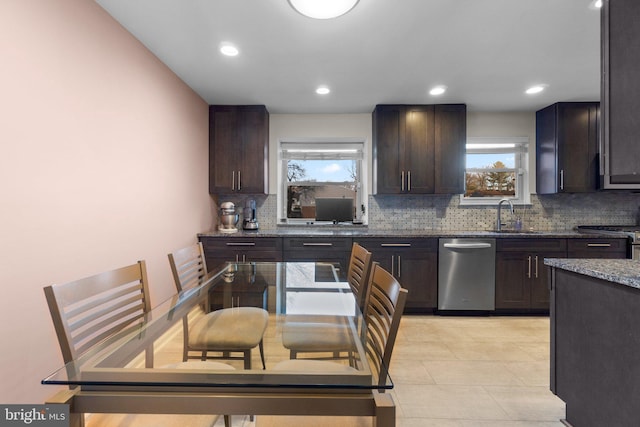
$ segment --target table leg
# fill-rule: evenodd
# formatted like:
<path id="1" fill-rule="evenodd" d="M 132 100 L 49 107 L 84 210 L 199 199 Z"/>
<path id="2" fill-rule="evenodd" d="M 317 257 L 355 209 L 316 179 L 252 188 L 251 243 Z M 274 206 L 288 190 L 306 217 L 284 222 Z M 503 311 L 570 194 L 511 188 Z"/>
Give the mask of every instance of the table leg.
<path id="1" fill-rule="evenodd" d="M 394 402 L 391 395 L 375 391 L 373 392 L 374 398 L 375 408 L 374 427 L 395 427 L 396 414 Z"/>
<path id="2" fill-rule="evenodd" d="M 68 390 L 63 390 L 57 393 L 46 401 L 45 403 L 58 404 L 66 404 L 70 405 L 69 416 L 70 416 L 69 423 L 69 427 L 84 427 L 84 413 L 79 413 L 74 411 L 74 404 L 73 400 L 76 394 L 79 389 L 72 389 Z"/>

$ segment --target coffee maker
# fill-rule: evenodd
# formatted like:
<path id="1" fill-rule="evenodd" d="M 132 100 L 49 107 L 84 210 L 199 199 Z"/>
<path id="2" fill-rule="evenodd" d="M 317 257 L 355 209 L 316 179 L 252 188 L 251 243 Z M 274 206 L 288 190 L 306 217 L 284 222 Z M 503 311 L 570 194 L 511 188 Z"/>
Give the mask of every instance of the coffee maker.
<path id="1" fill-rule="evenodd" d="M 256 201 L 251 199 L 246 201 L 244 210 L 243 211 L 243 230 L 258 230 L 259 226 L 258 222 L 256 218 Z"/>

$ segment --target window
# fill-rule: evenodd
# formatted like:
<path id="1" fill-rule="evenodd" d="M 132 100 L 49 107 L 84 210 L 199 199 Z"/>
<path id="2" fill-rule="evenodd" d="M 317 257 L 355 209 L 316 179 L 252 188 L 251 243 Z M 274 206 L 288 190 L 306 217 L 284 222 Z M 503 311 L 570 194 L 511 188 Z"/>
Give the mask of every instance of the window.
<path id="1" fill-rule="evenodd" d="M 528 138 L 517 138 L 468 138 L 466 148 L 465 193 L 461 197 L 461 205 L 477 205 L 494 204 L 502 198 L 507 198 L 517 203 L 528 204 L 530 200 L 528 185 Z"/>
<path id="2" fill-rule="evenodd" d="M 363 152 L 364 142 L 343 141 L 335 142 L 281 142 L 279 152 L 281 164 L 280 178 L 279 217 L 280 222 L 290 223 L 315 221 L 316 215 L 316 199 L 353 199 L 353 210 L 352 219 L 360 219 L 362 210 L 362 197 L 361 184 Z"/>

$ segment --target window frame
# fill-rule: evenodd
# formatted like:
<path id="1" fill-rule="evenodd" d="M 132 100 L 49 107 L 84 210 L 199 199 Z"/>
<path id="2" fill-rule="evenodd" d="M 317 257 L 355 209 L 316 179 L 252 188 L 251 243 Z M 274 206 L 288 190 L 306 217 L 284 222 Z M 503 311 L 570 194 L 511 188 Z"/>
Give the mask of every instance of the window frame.
<path id="1" fill-rule="evenodd" d="M 466 143 L 467 147 L 465 153 L 465 164 L 467 154 L 496 154 L 513 153 L 515 158 L 515 163 L 514 168 L 494 169 L 491 171 L 500 172 L 509 172 L 514 171 L 516 176 L 515 191 L 515 197 L 507 197 L 513 204 L 520 205 L 530 205 L 529 179 L 530 175 L 529 166 L 529 137 L 468 137 Z M 503 196 L 479 197 L 465 197 L 465 194 L 460 194 L 460 206 L 496 206 L 501 199 L 506 198 Z M 467 172 L 475 172 L 486 171 L 485 169 L 473 168 L 467 168 L 465 165 L 465 183 Z M 470 144 L 486 145 L 490 145 L 494 147 L 482 148 L 468 148 Z"/>
<path id="2" fill-rule="evenodd" d="M 306 224 L 313 221 L 315 225 L 324 225 L 324 222 L 318 222 L 305 218 L 287 218 L 287 190 L 289 183 L 287 179 L 288 165 L 288 160 L 356 160 L 355 166 L 357 178 L 355 183 L 356 189 L 356 197 L 354 201 L 356 208 L 356 215 L 353 221 L 358 221 L 363 224 L 367 223 L 366 215 L 367 205 L 367 198 L 365 194 L 366 166 L 366 147 L 365 140 L 360 138 L 297 138 L 278 141 L 278 169 L 277 178 L 278 182 L 277 201 L 277 224 Z M 339 182 L 299 181 L 297 185 L 311 185 L 318 186 L 327 184 L 331 185 L 350 184 L 350 181 Z M 291 154 L 291 149 L 302 150 L 306 148 L 313 150 L 327 150 L 324 154 L 305 155 L 302 151 L 300 155 Z M 331 150 L 335 150 L 335 154 L 344 149 L 355 149 L 356 153 L 336 155 L 332 154 Z"/>

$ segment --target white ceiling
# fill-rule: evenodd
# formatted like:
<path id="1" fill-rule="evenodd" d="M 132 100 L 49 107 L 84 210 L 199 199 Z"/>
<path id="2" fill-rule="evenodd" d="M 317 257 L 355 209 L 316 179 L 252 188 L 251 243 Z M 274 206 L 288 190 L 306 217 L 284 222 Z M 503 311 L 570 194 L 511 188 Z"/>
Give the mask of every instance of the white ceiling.
<path id="1" fill-rule="evenodd" d="M 285 0 L 95 0 L 210 104 L 265 104 L 271 113 L 370 113 L 377 103 L 466 103 L 469 111 L 533 111 L 557 101 L 598 101 L 600 89 L 600 13 L 588 7 L 592 0 L 361 0 L 351 12 L 334 20 L 314 20 L 296 13 Z M 233 42 L 240 50 L 240 55 L 231 59 L 218 53 L 220 42 Z M 535 96 L 525 95 L 523 90 L 536 83 L 549 84 L 547 90 Z M 428 95 L 429 88 L 437 84 L 447 85 L 449 91 L 438 97 Z M 315 87 L 326 84 L 332 90 L 328 96 L 316 95 Z"/>

